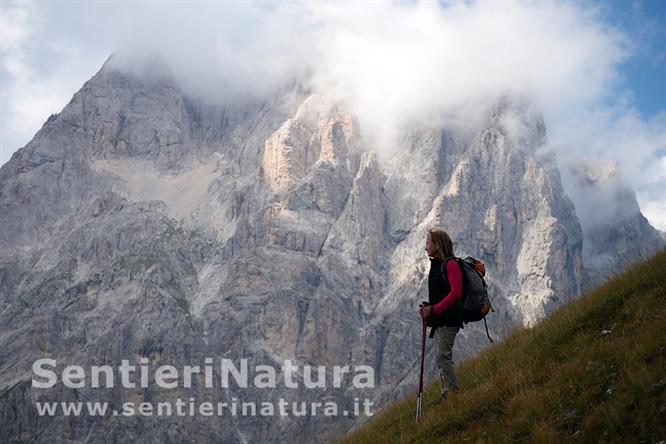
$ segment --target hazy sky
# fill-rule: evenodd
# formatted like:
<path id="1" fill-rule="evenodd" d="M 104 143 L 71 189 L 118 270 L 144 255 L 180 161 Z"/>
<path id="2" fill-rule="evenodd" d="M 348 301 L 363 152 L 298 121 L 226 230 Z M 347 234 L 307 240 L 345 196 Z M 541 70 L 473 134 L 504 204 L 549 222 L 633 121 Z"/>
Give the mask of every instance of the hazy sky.
<path id="1" fill-rule="evenodd" d="M 341 7 L 331 3 L 133 2 L 114 1 L 98 2 L 17 2 L 2 0 L 0 15 L 0 164 L 4 164 L 15 151 L 27 143 L 51 113 L 59 112 L 86 80 L 93 76 L 112 52 L 144 49 L 160 51 L 186 91 L 222 100 L 230 91 L 259 93 L 282 81 L 309 71 L 315 86 L 349 102 L 367 133 L 377 135 L 377 143 L 387 143 L 398 126 L 426 118 L 439 110 L 481 105 L 498 93 L 514 91 L 529 94 L 544 113 L 550 146 L 562 161 L 580 156 L 605 158 L 617 162 L 624 177 L 636 191 L 642 211 L 654 226 L 666 231 L 666 13 L 663 2 L 509 2 L 358 2 Z"/>

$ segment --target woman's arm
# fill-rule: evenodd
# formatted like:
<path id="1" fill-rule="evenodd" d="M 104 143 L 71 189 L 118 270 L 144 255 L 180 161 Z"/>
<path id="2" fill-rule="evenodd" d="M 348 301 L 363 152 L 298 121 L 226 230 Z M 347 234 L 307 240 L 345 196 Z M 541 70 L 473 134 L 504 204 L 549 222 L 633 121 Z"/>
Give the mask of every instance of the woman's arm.
<path id="1" fill-rule="evenodd" d="M 456 260 L 449 260 L 447 264 L 447 274 L 450 287 L 450 291 L 448 295 L 444 297 L 442 301 L 432 306 L 433 313 L 438 314 L 452 307 L 462 296 L 462 272 L 459 265 Z"/>

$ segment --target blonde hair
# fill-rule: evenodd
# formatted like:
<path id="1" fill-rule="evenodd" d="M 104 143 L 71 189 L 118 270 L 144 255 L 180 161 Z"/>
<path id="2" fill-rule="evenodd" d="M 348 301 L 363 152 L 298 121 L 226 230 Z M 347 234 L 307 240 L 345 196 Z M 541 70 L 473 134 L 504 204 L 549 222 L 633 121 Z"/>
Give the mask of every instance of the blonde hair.
<path id="1" fill-rule="evenodd" d="M 453 249 L 453 243 L 449 235 L 443 230 L 436 228 L 430 228 L 428 232 L 434 245 L 436 246 L 438 255 L 442 259 L 446 259 L 454 256 Z"/>

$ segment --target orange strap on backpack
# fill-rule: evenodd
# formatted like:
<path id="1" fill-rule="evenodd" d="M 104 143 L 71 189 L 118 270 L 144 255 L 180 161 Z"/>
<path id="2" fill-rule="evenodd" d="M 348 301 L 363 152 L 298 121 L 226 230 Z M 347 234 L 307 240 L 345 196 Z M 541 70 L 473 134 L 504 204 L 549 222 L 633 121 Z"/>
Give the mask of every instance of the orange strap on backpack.
<path id="1" fill-rule="evenodd" d="M 480 274 L 483 278 L 485 275 L 485 267 L 484 263 L 479 260 L 476 260 L 475 263 L 475 267 L 476 269 Z"/>

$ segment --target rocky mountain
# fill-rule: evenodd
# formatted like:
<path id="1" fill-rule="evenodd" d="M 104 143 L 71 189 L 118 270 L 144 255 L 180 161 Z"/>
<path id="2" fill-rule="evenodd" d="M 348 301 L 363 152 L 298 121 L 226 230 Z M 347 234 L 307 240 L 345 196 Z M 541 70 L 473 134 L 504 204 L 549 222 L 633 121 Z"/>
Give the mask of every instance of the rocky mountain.
<path id="1" fill-rule="evenodd" d="M 451 233 L 458 256 L 472 255 L 485 261 L 495 313 L 489 317 L 492 334 L 500 338 L 515 326 L 533 324 L 561 304 L 581 294 L 589 257 L 634 243 L 653 248 L 655 230 L 645 222 L 636 230 L 617 229 L 588 248 L 588 234 L 563 188 L 554 155 L 543 150 L 547 131 L 541 115 L 524 100 L 505 96 L 483 114 L 483 124 L 466 132 L 446 124 L 409 128 L 401 133 L 398 149 L 388 155 L 365 143 L 358 121 L 346 106 L 293 82 L 268 97 L 212 104 L 185 95 L 161 60 L 149 60 L 134 73 L 118 68 L 113 55 L 58 114 L 51 116 L 29 144 L 18 150 L 0 170 L 0 405 L 3 441 L 265 442 L 322 440 L 344 433 L 364 418 L 311 416 L 128 417 L 38 416 L 35 401 L 102 400 L 117 408 L 128 400 L 158 402 L 179 398 L 202 400 L 329 400 L 351 409 L 354 398 L 371 398 L 378 407 L 416 386 L 421 325 L 415 309 L 427 297 L 428 259 L 424 252 L 427 227 L 439 226 Z M 33 361 L 47 356 L 63 364 L 119 366 L 123 359 L 148 365 L 204 365 L 207 357 L 279 368 L 286 359 L 300 366 L 371 365 L 376 387 L 362 390 L 346 385 L 341 388 L 207 388 L 201 383 L 167 390 L 156 386 L 96 390 L 92 387 L 39 389 L 31 386 Z M 454 358 L 471 355 L 488 343 L 479 326 L 471 324 L 460 333 Z M 429 347 L 428 373 L 434 375 L 433 347 Z"/>
<path id="2" fill-rule="evenodd" d="M 567 172 L 571 189 L 569 193 L 575 203 L 580 222 L 584 232 L 583 262 L 586 268 L 586 286 L 592 286 L 611 277 L 632 264 L 649 257 L 664 244 L 664 239 L 659 231 L 652 227 L 640 211 L 635 193 L 625 182 L 616 163 L 607 159 L 580 159 L 576 164 L 569 165 Z"/>

